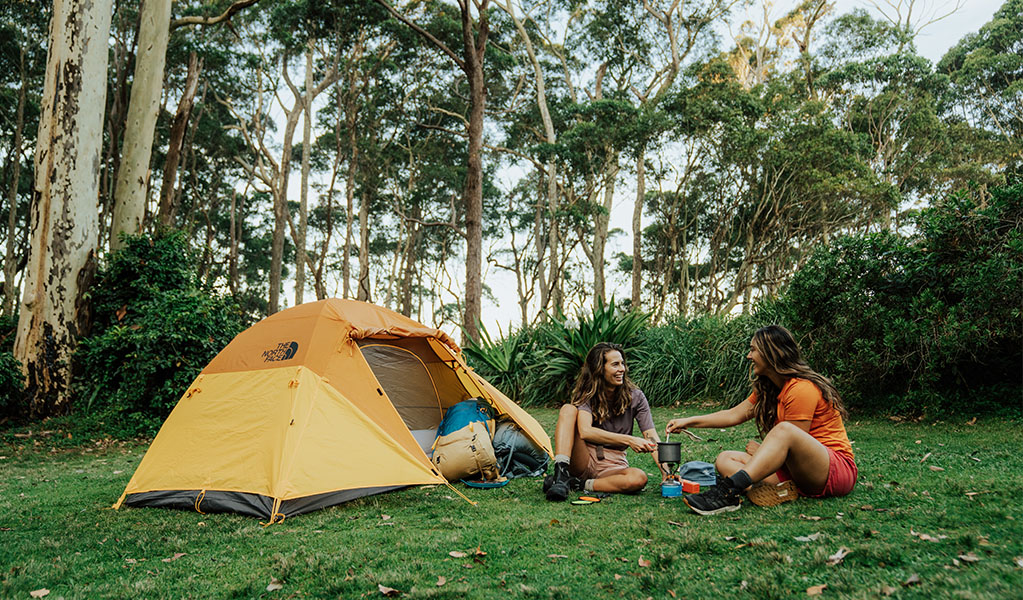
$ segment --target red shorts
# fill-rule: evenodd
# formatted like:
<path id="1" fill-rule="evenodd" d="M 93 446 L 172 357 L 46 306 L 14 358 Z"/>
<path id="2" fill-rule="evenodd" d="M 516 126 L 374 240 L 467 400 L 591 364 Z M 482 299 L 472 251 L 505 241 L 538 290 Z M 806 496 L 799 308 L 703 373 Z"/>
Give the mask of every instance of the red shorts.
<path id="1" fill-rule="evenodd" d="M 815 494 L 809 494 L 800 489 L 800 494 L 807 497 L 820 498 L 846 495 L 851 492 L 858 478 L 858 469 L 853 459 L 846 455 L 835 451 L 830 448 L 826 447 L 829 454 L 829 471 L 826 483 L 822 491 Z M 791 476 L 786 469 L 782 468 L 775 473 L 781 481 L 791 480 Z"/>

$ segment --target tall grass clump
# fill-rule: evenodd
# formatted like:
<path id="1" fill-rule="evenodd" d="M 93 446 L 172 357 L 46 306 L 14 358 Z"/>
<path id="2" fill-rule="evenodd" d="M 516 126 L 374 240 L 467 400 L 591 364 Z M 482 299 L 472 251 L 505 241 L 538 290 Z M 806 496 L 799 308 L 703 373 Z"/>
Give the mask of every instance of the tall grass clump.
<path id="1" fill-rule="evenodd" d="M 525 406 L 554 406 L 567 401 L 576 377 L 590 348 L 598 342 L 611 342 L 623 345 L 631 361 L 632 351 L 639 342 L 649 319 L 649 314 L 619 309 L 613 301 L 609 303 L 598 302 L 592 313 L 578 312 L 574 318 L 559 314 L 533 328 L 528 328 L 509 335 L 520 348 L 531 348 L 529 352 L 517 352 L 524 359 L 520 371 L 523 375 L 518 381 L 522 387 L 516 390 L 519 403 Z"/>
<path id="2" fill-rule="evenodd" d="M 729 407 L 749 393 L 749 365 L 746 357 L 753 332 L 761 327 L 771 324 L 787 325 L 787 320 L 774 302 L 765 302 L 757 306 L 753 313 L 735 316 L 723 315 L 704 315 L 688 320 L 679 316 L 661 326 L 653 327 L 644 332 L 630 366 L 630 376 L 643 390 L 653 406 L 669 406 L 695 402 L 710 402 Z"/>

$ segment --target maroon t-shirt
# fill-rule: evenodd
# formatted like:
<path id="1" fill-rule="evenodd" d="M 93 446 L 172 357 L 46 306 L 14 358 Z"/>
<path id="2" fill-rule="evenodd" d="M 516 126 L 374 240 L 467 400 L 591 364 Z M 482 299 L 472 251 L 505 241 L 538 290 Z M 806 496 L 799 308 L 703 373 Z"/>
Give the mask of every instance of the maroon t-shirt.
<path id="1" fill-rule="evenodd" d="M 648 401 L 644 393 L 639 388 L 633 388 L 631 403 L 622 415 L 612 416 L 602 422 L 593 422 L 594 426 L 606 431 L 619 434 L 632 435 L 634 421 L 638 424 L 641 432 L 655 428 Z M 588 402 L 579 405 L 579 410 L 594 413 Z"/>

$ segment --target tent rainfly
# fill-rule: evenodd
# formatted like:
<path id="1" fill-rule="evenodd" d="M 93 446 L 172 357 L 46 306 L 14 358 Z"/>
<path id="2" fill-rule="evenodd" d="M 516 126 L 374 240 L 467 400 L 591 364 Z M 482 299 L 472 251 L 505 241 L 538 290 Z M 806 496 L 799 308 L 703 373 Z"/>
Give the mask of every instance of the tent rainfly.
<path id="1" fill-rule="evenodd" d="M 448 483 L 429 459 L 436 430 L 447 408 L 465 399 L 483 397 L 504 418 L 513 420 L 532 441 L 551 455 L 550 439 L 536 420 L 467 366 L 457 345 L 445 333 L 384 308 L 352 300 L 330 299 L 297 306 L 269 316 L 238 335 L 208 364 L 180 398 L 114 506 L 147 506 L 195 509 L 201 512 L 232 512 L 264 518 L 271 522 L 365 496 L 414 485 Z"/>

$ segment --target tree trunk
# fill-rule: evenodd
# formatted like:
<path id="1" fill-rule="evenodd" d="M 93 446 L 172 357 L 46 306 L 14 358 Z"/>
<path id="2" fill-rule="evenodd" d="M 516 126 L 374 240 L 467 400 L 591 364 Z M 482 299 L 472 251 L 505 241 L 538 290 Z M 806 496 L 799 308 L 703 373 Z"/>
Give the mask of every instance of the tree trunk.
<path id="1" fill-rule="evenodd" d="M 240 234 L 240 224 L 242 219 L 238 218 L 238 213 L 239 209 L 237 201 L 237 192 L 232 189 L 230 205 L 230 228 L 228 265 L 229 279 L 229 288 L 233 296 L 237 296 L 239 289 L 238 256 L 238 249 Z"/>
<path id="2" fill-rule="evenodd" d="M 158 213 L 158 222 L 164 226 L 171 226 L 175 216 L 177 207 L 175 202 L 176 196 L 175 189 L 177 173 L 184 144 L 185 135 L 198 86 L 198 76 L 202 69 L 202 62 L 194 51 L 189 54 L 189 61 L 184 91 L 178 105 L 170 133 L 167 154 L 164 167 Z"/>
<path id="3" fill-rule="evenodd" d="M 632 220 L 633 250 L 631 304 L 633 310 L 642 310 L 641 296 L 642 276 L 642 216 L 645 192 L 645 152 L 641 150 L 637 160 L 637 190 Z"/>
<path id="4" fill-rule="evenodd" d="M 138 48 L 128 109 L 121 163 L 116 177 L 110 246 L 114 250 L 121 247 L 120 233 L 136 234 L 142 230 L 145 213 L 153 140 L 163 85 L 164 68 L 168 41 L 171 0 L 145 0 L 141 7 Z"/>
<path id="5" fill-rule="evenodd" d="M 470 102 L 468 132 L 469 139 L 466 178 L 463 194 L 465 204 L 466 258 L 466 294 L 463 327 L 469 339 L 476 341 L 480 339 L 478 325 L 481 315 L 482 286 L 482 138 L 486 93 L 483 64 L 489 29 L 487 11 L 488 0 L 482 0 L 478 5 L 479 31 L 474 35 L 472 16 L 467 2 L 460 1 L 465 62 L 465 72 L 469 82 Z"/>
<path id="6" fill-rule="evenodd" d="M 609 157 L 604 174 L 604 190 L 603 211 L 596 213 L 594 220 L 594 236 L 592 250 L 591 263 L 593 267 L 594 287 L 594 307 L 607 303 L 605 277 L 605 250 L 609 227 L 609 219 L 612 206 L 616 179 L 618 172 L 617 155 L 613 152 L 608 152 Z"/>
<path id="7" fill-rule="evenodd" d="M 306 262 L 307 258 L 306 245 L 308 214 L 308 185 L 310 165 L 311 124 L 312 120 L 313 56 L 313 41 L 309 40 L 306 56 L 305 86 L 303 133 L 303 145 L 301 161 L 301 179 L 299 213 L 299 220 L 295 242 L 296 250 L 295 295 L 295 306 L 304 302 L 304 293 L 306 274 Z"/>
<path id="8" fill-rule="evenodd" d="M 534 211 L 534 241 L 537 265 L 536 270 L 540 295 L 540 311 L 546 311 L 550 306 L 550 291 L 554 284 L 554 278 L 556 271 L 556 258 L 553 254 L 557 241 L 554 207 L 556 203 L 557 187 L 556 161 L 552 158 L 548 161 L 545 171 L 547 188 L 546 193 L 547 200 L 546 205 L 542 196 L 538 196 Z M 541 66 L 537 58 L 528 33 L 518 17 L 510 0 L 505 0 L 503 5 L 498 3 L 512 19 L 522 41 L 533 68 L 536 88 L 537 104 L 544 127 L 545 141 L 552 145 L 556 143 L 557 139 L 546 98 L 545 80 Z M 551 221 L 549 239 L 543 240 L 543 217 L 548 208 Z M 544 267 L 544 256 L 550 248 L 551 281 L 548 285 Z M 523 314 L 523 323 L 528 322 Z"/>
<path id="9" fill-rule="evenodd" d="M 55 0 L 49 32 L 49 47 L 35 158 L 35 183 L 30 219 L 31 241 L 14 354 L 21 362 L 27 378 L 31 417 L 65 413 L 70 407 L 71 357 L 79 334 L 89 321 L 85 296 L 96 268 L 98 173 L 102 150 L 103 110 L 106 92 L 107 43 L 111 19 L 111 0 Z"/>
<path id="10" fill-rule="evenodd" d="M 21 84 L 18 96 L 18 102 L 14 135 L 10 153 L 11 159 L 11 179 L 8 191 L 8 202 L 9 210 L 7 227 L 6 250 L 4 266 L 3 314 L 7 316 L 13 315 L 16 289 L 14 282 L 17 270 L 17 258 L 15 254 L 15 241 L 17 220 L 18 194 L 20 183 L 25 106 L 26 102 L 28 81 L 25 69 L 25 47 L 21 45 L 19 59 L 19 69 Z"/>
<path id="11" fill-rule="evenodd" d="M 357 299 L 361 301 L 371 302 L 368 246 L 369 244 L 369 199 L 370 191 L 364 188 L 360 203 L 359 216 L 359 233 L 360 237 L 359 248 L 359 272 L 357 286 Z"/>

